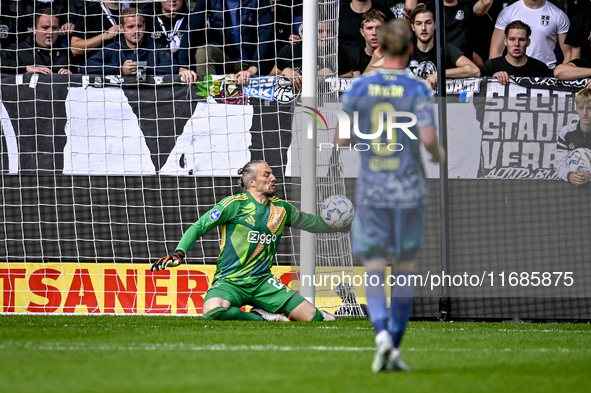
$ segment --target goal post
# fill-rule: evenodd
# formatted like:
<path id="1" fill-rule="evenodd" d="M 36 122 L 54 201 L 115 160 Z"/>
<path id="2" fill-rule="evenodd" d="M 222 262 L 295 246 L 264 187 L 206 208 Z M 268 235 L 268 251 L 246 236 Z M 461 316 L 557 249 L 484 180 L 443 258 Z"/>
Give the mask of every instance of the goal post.
<path id="1" fill-rule="evenodd" d="M 304 0 L 303 55 L 303 84 L 301 105 L 303 109 L 295 115 L 302 115 L 300 135 L 301 139 L 302 207 L 304 211 L 317 213 L 323 200 L 331 195 L 346 194 L 345 180 L 342 173 L 338 152 L 319 149 L 319 144 L 332 144 L 336 128 L 336 117 L 325 112 L 326 124 L 324 128 L 317 127 L 315 119 L 306 113 L 312 108 L 319 110 L 339 107 L 338 52 L 339 2 L 334 0 L 310 1 Z M 354 270 L 349 233 L 321 234 L 302 234 L 300 246 L 301 258 L 301 276 L 315 278 L 301 283 L 301 293 L 309 300 L 314 300 L 315 306 L 332 308 L 339 304 L 338 312 L 342 315 L 351 316 L 360 316 L 364 314 L 359 304 L 357 291 L 355 287 L 343 283 L 345 277 L 353 278 Z"/>
<path id="2" fill-rule="evenodd" d="M 314 0 L 303 0 L 303 31 L 302 72 L 304 76 L 302 82 L 302 105 L 313 108 L 317 107 L 318 84 L 315 77 L 317 70 L 317 45 L 318 35 L 317 31 L 318 19 L 318 3 Z M 303 211 L 315 213 L 317 204 L 316 179 L 316 128 L 312 118 L 307 117 L 302 119 L 301 148 L 301 175 L 302 179 L 301 190 L 301 206 Z M 315 277 L 316 255 L 315 234 L 302 232 L 300 242 L 300 267 L 301 277 Z M 302 280 L 300 292 L 307 300 L 315 304 L 315 288 L 312 282 L 306 280 Z"/>

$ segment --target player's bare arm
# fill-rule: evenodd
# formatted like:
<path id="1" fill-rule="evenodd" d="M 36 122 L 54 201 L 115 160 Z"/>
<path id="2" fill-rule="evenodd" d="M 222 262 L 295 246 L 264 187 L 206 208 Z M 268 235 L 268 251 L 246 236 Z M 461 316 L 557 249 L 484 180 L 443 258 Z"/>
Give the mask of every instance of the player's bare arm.
<path id="1" fill-rule="evenodd" d="M 446 153 L 444 148 L 439 146 L 435 126 L 426 126 L 419 129 L 419 138 L 425 147 L 432 157 L 432 161 L 441 163 L 445 162 L 446 157 Z"/>

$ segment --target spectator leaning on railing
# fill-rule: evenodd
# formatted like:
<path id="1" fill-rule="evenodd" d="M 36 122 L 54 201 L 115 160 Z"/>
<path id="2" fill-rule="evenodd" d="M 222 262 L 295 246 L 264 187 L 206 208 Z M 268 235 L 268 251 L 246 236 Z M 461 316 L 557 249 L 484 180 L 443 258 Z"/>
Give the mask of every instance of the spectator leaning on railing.
<path id="1" fill-rule="evenodd" d="M 552 71 L 542 62 L 526 55 L 526 51 L 531 42 L 530 38 L 531 32 L 530 26 L 518 20 L 508 23 L 505 29 L 505 36 L 504 43 L 507 49 L 507 55 L 487 60 L 481 69 L 481 76 L 493 76 L 503 85 L 507 83 L 510 77 L 552 77 Z"/>
<path id="2" fill-rule="evenodd" d="M 58 36 L 60 26 L 58 17 L 54 15 L 51 8 L 46 8 L 40 10 L 36 13 L 33 32 L 29 35 L 25 41 L 17 44 L 13 44 L 4 50 L 0 51 L 0 72 L 13 74 L 28 73 L 51 74 L 53 73 L 66 74 L 72 73 L 70 68 L 72 55 L 69 49 L 55 46 Z"/>
<path id="3" fill-rule="evenodd" d="M 127 8 L 122 12 L 120 30 L 123 34 L 122 38 L 108 45 L 89 59 L 87 63 L 86 72 L 96 74 L 110 74 L 137 75 L 139 67 L 144 67 L 147 74 L 157 75 L 176 74 L 178 67 L 174 64 L 171 54 L 170 49 L 154 43 L 152 39 L 145 32 L 145 17 L 137 8 Z"/>

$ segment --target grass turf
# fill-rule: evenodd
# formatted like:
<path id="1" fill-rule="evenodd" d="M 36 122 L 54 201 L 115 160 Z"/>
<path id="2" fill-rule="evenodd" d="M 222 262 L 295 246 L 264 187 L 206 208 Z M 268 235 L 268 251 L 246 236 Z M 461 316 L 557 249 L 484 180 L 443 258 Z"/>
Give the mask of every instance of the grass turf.
<path id="1" fill-rule="evenodd" d="M 193 317 L 137 316 L 75 316 L 1 315 L 0 320 L 0 392 L 334 392 L 588 392 L 591 385 L 591 324 L 532 324 L 411 322 L 403 344 L 403 357 L 415 370 L 410 373 L 371 373 L 370 366 L 373 355 L 373 333 L 368 320 L 350 319 L 327 323 L 212 322 Z"/>

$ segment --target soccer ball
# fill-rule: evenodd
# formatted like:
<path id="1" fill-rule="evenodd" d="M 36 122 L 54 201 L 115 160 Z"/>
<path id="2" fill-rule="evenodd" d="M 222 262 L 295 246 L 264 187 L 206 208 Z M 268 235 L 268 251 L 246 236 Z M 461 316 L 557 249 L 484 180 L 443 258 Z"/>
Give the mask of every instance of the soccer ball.
<path id="1" fill-rule="evenodd" d="M 354 217 L 354 207 L 351 201 L 343 195 L 332 195 L 323 202 L 320 209 L 320 214 L 325 223 L 334 228 L 342 228 L 350 224 Z"/>
<path id="2" fill-rule="evenodd" d="M 587 172 L 591 171 L 591 150 L 586 148 L 579 148 L 572 151 L 569 155 L 567 161 L 567 165 L 570 171 L 575 171 L 579 170 Z"/>

